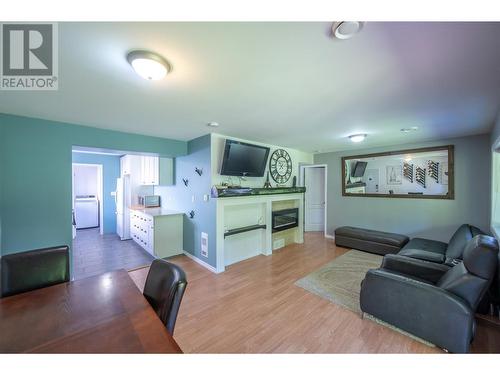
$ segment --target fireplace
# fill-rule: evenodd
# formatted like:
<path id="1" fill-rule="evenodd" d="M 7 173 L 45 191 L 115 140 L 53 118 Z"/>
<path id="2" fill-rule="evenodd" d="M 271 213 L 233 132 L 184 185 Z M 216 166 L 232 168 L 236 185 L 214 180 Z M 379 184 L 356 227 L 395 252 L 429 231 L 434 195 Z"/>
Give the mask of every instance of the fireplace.
<path id="1" fill-rule="evenodd" d="M 277 232 L 296 227 L 298 226 L 299 214 L 298 208 L 293 208 L 289 209 L 286 209 L 272 212 L 272 231 L 273 233 Z"/>

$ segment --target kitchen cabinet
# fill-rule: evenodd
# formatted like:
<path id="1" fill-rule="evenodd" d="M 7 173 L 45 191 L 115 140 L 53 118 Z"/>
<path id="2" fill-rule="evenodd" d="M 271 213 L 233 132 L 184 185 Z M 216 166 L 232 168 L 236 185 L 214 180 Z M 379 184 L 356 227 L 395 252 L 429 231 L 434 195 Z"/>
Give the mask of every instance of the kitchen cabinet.
<path id="1" fill-rule="evenodd" d="M 131 235 L 133 240 L 152 255 L 158 258 L 166 258 L 183 253 L 183 213 L 173 211 L 160 208 L 151 208 L 153 209 L 130 210 L 130 217 Z"/>
<path id="2" fill-rule="evenodd" d="M 159 158 L 154 156 L 141 156 L 141 185 L 159 185 Z"/>
<path id="3" fill-rule="evenodd" d="M 141 156 L 141 176 L 140 180 L 142 185 L 154 185 L 167 186 L 173 184 L 173 159 L 169 158 L 162 158 L 154 156 Z"/>
<path id="4" fill-rule="evenodd" d="M 125 175 L 130 175 L 132 172 L 132 155 L 125 155 L 120 158 L 120 163 L 121 177 L 123 177 Z"/>
<path id="5" fill-rule="evenodd" d="M 174 166 L 173 159 L 171 158 L 159 158 L 159 185 L 162 186 L 167 186 L 174 185 Z"/>

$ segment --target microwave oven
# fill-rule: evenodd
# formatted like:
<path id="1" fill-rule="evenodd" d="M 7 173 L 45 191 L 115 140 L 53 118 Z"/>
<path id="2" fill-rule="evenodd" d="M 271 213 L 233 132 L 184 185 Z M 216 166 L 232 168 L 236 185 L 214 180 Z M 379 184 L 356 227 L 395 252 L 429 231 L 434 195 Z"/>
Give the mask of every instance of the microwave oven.
<path id="1" fill-rule="evenodd" d="M 145 208 L 154 207 L 160 207 L 160 196 L 158 195 L 146 195 L 144 196 L 139 196 L 139 204 L 145 207 Z"/>

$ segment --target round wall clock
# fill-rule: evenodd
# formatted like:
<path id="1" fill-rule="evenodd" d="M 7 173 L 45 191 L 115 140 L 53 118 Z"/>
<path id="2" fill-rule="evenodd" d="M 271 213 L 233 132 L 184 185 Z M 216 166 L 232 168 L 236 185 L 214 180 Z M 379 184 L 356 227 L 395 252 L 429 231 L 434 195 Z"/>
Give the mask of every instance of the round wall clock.
<path id="1" fill-rule="evenodd" d="M 277 149 L 272 153 L 269 164 L 269 170 L 273 180 L 279 184 L 283 184 L 287 182 L 290 178 L 292 173 L 292 161 L 290 156 L 286 150 L 282 149 Z"/>

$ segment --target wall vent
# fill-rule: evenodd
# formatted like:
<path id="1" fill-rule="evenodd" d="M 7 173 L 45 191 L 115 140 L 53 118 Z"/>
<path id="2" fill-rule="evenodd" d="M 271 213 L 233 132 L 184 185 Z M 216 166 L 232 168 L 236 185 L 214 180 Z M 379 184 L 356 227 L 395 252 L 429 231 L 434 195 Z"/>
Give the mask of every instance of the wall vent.
<path id="1" fill-rule="evenodd" d="M 208 257 L 208 234 L 204 232 L 202 232 L 201 235 L 201 255 L 205 257 Z"/>

